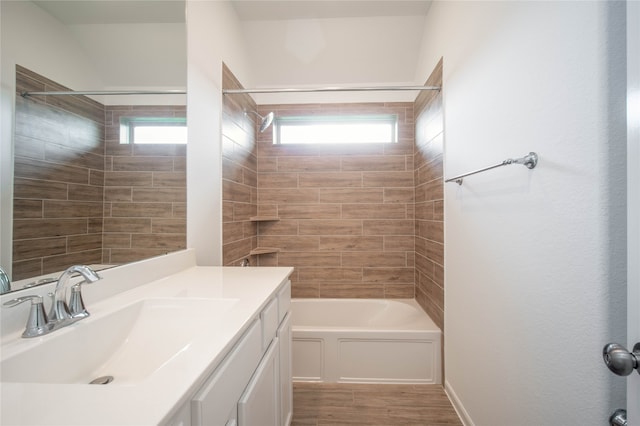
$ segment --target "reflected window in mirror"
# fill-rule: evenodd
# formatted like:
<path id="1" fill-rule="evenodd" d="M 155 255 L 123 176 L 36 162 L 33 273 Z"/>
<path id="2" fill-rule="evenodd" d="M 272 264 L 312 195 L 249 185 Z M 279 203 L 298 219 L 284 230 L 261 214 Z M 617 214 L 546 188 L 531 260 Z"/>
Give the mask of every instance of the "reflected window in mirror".
<path id="1" fill-rule="evenodd" d="M 185 117 L 120 117 L 120 144 L 187 144 L 187 125 Z"/>

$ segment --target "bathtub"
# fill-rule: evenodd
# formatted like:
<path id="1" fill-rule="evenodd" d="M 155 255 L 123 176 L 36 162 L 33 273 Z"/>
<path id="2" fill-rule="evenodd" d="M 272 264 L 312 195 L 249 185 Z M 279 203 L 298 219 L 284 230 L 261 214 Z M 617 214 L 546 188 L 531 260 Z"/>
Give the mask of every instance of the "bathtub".
<path id="1" fill-rule="evenodd" d="M 292 373 L 294 381 L 346 383 L 441 383 L 441 331 L 414 299 L 292 299 Z"/>

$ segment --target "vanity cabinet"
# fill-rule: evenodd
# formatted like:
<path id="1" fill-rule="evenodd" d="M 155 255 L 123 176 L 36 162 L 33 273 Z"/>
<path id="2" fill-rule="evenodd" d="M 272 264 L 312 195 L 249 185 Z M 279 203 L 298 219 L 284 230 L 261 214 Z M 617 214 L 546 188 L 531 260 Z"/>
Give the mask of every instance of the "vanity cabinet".
<path id="1" fill-rule="evenodd" d="M 279 398 L 278 351 L 279 347 L 277 337 L 272 342 L 240 399 L 238 403 L 238 426 L 252 426 L 275 425 L 279 425 Z"/>
<path id="2" fill-rule="evenodd" d="M 292 389 L 290 359 L 291 354 L 290 297 L 290 282 L 288 281 L 266 305 L 239 341 L 191 399 L 190 422 L 192 426 L 271 426 L 288 425 L 291 420 L 291 409 Z"/>

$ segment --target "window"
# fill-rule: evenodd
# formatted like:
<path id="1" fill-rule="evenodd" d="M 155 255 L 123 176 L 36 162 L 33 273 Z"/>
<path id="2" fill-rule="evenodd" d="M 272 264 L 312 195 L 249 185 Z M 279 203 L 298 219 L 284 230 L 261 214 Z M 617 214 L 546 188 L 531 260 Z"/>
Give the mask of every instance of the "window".
<path id="1" fill-rule="evenodd" d="M 120 144 L 187 144 L 187 129 L 186 118 L 166 117 L 120 117 Z"/>
<path id="2" fill-rule="evenodd" d="M 397 141 L 397 115 L 358 115 L 356 116 L 315 116 L 293 117 L 277 117 L 274 124 L 274 144 L 339 144 L 374 143 L 393 143 Z"/>

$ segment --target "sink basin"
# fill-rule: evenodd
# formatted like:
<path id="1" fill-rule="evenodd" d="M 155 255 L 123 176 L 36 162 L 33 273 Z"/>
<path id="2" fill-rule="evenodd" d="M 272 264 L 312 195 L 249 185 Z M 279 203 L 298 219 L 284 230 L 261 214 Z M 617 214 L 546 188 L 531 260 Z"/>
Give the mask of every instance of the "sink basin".
<path id="1" fill-rule="evenodd" d="M 140 382 L 170 363 L 182 362 L 187 364 L 189 354 L 199 342 L 208 338 L 207 331 L 211 331 L 211 325 L 222 321 L 226 313 L 237 303 L 238 299 L 210 299 L 169 298 L 165 299 L 145 299 L 99 317 L 90 317 L 44 337 L 32 347 L 2 361 L 0 365 L 0 381 L 8 382 L 66 384 L 87 384 L 99 377 L 113 376 L 113 385 L 130 385 Z"/>

